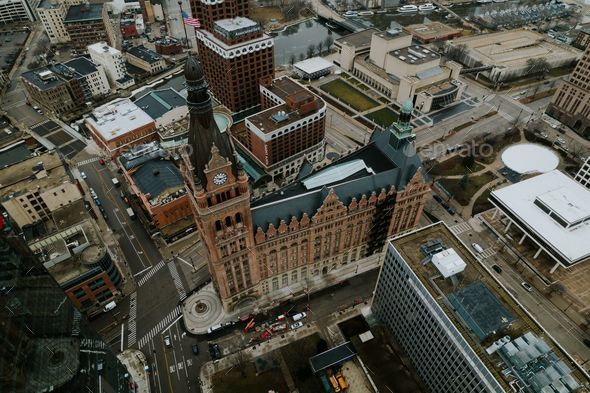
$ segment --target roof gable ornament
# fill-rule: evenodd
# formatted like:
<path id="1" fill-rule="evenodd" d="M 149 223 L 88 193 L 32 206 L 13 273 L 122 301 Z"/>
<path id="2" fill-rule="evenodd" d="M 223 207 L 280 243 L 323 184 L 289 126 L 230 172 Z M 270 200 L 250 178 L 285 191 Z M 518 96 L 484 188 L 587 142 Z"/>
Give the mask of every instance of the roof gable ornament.
<path id="1" fill-rule="evenodd" d="M 226 158 L 221 155 L 218 147 L 213 142 L 211 149 L 211 157 L 207 165 L 207 170 L 212 170 L 217 169 L 228 164 L 229 162 Z"/>

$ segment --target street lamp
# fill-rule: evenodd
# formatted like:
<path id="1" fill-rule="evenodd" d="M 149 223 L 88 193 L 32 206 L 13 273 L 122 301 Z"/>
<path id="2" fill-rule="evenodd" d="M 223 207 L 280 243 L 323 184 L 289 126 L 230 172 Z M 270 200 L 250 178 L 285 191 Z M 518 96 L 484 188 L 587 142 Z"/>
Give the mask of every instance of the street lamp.
<path id="1" fill-rule="evenodd" d="M 185 22 L 184 24 L 183 10 L 182 5 L 182 0 L 178 0 L 178 4 L 180 9 L 180 14 L 185 35 L 186 44 L 186 48 L 190 48 L 190 44 L 188 38 Z"/>

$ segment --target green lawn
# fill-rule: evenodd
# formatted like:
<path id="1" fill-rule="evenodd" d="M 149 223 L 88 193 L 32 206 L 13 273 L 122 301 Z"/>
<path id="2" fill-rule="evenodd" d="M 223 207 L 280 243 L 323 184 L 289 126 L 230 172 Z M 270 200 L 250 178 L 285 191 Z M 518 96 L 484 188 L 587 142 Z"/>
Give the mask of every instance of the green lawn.
<path id="1" fill-rule="evenodd" d="M 458 156 L 454 156 L 449 159 L 442 162 L 433 167 L 428 173 L 435 176 L 445 176 L 462 175 L 466 173 L 478 172 L 484 168 L 483 165 L 476 163 L 473 164 L 469 169 L 463 165 L 463 157 Z"/>
<path id="2" fill-rule="evenodd" d="M 485 191 L 475 200 L 472 211 L 472 215 L 476 215 L 477 214 L 488 210 L 494 207 L 491 202 L 488 201 L 489 196 L 491 192 L 491 189 L 489 189 Z"/>
<path id="3" fill-rule="evenodd" d="M 320 88 L 329 94 L 350 106 L 351 107 L 360 112 L 376 107 L 378 103 L 349 84 L 340 79 L 337 79 L 320 86 Z"/>
<path id="4" fill-rule="evenodd" d="M 397 120 L 398 117 L 397 114 L 388 108 L 383 108 L 376 111 L 366 114 L 365 117 L 374 122 L 379 126 L 386 127 L 390 125 Z"/>
<path id="5" fill-rule="evenodd" d="M 482 187 L 486 185 L 497 177 L 489 171 L 477 176 L 470 176 L 466 188 L 464 189 L 461 184 L 462 179 L 441 179 L 440 182 L 453 196 L 455 200 L 464 206 L 468 205 L 470 200 L 477 191 Z"/>
<path id="6" fill-rule="evenodd" d="M 487 156 L 481 155 L 476 158 L 477 160 L 486 164 L 491 164 L 496 158 L 499 152 L 500 152 L 506 147 L 520 141 L 521 137 L 520 132 L 516 129 L 514 129 L 505 133 L 488 138 L 483 142 L 490 145 L 493 149 L 493 153 Z"/>
<path id="7" fill-rule="evenodd" d="M 273 369 L 256 376 L 256 369 L 253 362 L 249 362 L 244 371 L 245 377 L 238 368 L 234 367 L 227 370 L 223 370 L 214 375 L 212 379 L 213 389 L 214 393 L 258 392 L 267 392 L 271 390 L 278 392 L 288 392 L 288 387 L 282 375 L 280 368 Z"/>
<path id="8" fill-rule="evenodd" d="M 300 393 L 317 393 L 323 391 L 322 385 L 319 378 L 313 375 L 308 359 L 318 353 L 318 344 L 321 340 L 318 333 L 308 336 L 281 348 L 280 350 L 296 385 Z"/>

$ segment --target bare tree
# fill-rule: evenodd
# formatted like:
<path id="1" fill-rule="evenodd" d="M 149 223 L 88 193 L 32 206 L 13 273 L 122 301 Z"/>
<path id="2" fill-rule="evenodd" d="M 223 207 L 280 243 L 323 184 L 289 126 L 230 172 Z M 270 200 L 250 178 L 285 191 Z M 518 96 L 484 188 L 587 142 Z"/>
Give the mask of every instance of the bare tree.
<path id="1" fill-rule="evenodd" d="M 296 56 L 293 54 L 292 53 L 289 57 L 289 64 L 292 66 L 294 64 L 296 60 Z"/>
<path id="2" fill-rule="evenodd" d="M 551 67 L 548 61 L 544 58 L 529 58 L 527 61 L 528 70 L 528 74 L 537 74 L 540 79 L 544 79 L 550 71 Z"/>
<path id="3" fill-rule="evenodd" d="M 330 49 L 334 42 L 334 38 L 330 35 L 329 35 L 325 38 L 324 43 L 324 44 L 327 50 L 331 50 Z"/>
<path id="4" fill-rule="evenodd" d="M 311 44 L 307 47 L 307 58 L 310 58 L 314 56 L 315 50 L 315 45 Z"/>
<path id="5" fill-rule="evenodd" d="M 322 56 L 321 55 L 323 52 L 324 45 L 323 41 L 321 41 L 315 46 L 317 47 L 318 55 Z"/>
<path id="6" fill-rule="evenodd" d="M 305 55 L 304 53 L 300 53 L 299 56 L 299 60 L 301 61 L 305 60 Z"/>

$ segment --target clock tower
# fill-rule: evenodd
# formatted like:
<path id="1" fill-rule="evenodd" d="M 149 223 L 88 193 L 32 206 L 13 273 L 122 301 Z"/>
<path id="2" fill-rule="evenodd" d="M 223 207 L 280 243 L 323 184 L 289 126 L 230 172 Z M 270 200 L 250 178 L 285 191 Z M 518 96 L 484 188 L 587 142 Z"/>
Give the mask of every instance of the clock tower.
<path id="1" fill-rule="evenodd" d="M 193 55 L 188 56 L 184 71 L 187 87 L 187 105 L 189 110 L 190 124 L 187 150 L 184 155 L 183 173 L 192 203 L 194 214 L 201 239 L 206 246 L 209 270 L 215 287 L 220 295 L 224 308 L 229 309 L 244 297 L 257 296 L 253 288 L 259 280 L 254 246 L 248 177 L 238 160 L 229 134 L 220 131 L 214 119 L 208 85 L 199 62 Z"/>

